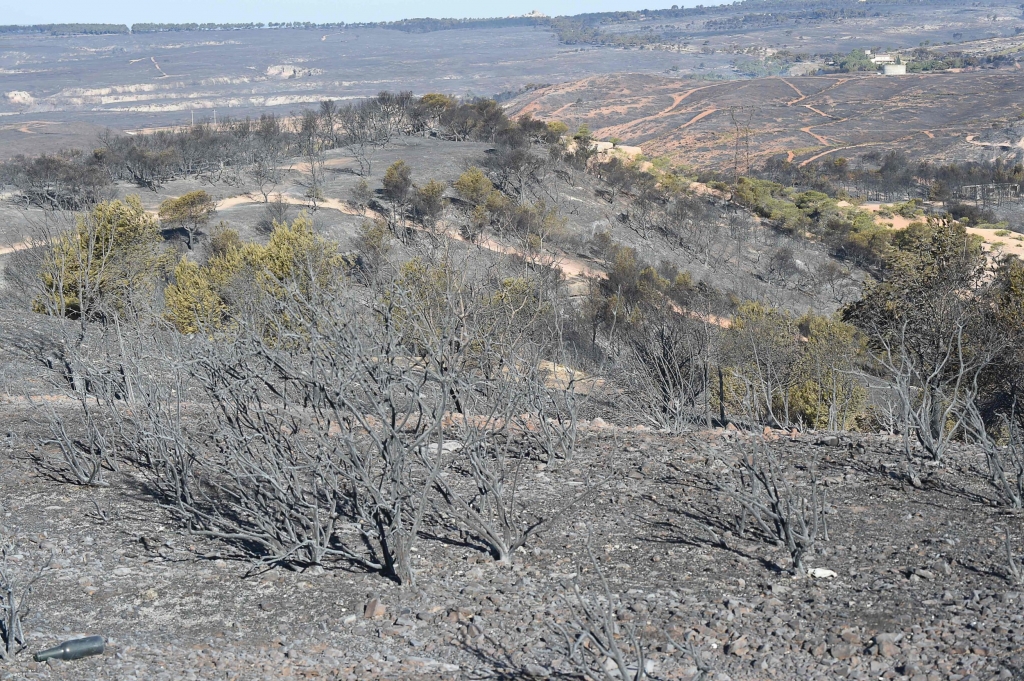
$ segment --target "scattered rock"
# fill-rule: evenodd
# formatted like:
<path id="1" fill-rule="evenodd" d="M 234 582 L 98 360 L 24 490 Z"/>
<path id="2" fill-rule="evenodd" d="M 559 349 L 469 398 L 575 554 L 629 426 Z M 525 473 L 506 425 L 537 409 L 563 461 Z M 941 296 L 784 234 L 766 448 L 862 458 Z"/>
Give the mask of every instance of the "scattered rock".
<path id="1" fill-rule="evenodd" d="M 875 644 L 874 648 L 877 655 L 889 658 L 897 656 L 900 652 L 900 648 L 896 645 L 903 637 L 903 633 L 881 633 L 875 635 L 873 640 Z"/>
<path id="2" fill-rule="evenodd" d="M 547 669 L 537 664 L 530 663 L 525 666 L 524 672 L 530 677 L 539 679 L 548 678 L 549 674 Z"/>
<path id="3" fill-rule="evenodd" d="M 742 656 L 749 652 L 749 643 L 745 635 L 731 642 L 725 646 L 725 653 L 731 655 L 738 656 Z"/>
<path id="4" fill-rule="evenodd" d="M 378 597 L 374 597 L 366 605 L 364 609 L 364 618 L 369 619 L 375 619 L 382 618 L 386 612 L 386 606 L 382 603 Z"/>
<path id="5" fill-rule="evenodd" d="M 816 579 L 829 579 L 837 577 L 837 573 L 831 570 L 823 568 L 812 568 L 807 571 L 809 576 Z"/>
<path id="6" fill-rule="evenodd" d="M 859 647 L 853 645 L 848 643 L 834 644 L 830 650 L 832 657 L 838 660 L 846 660 L 851 658 L 859 651 Z"/>

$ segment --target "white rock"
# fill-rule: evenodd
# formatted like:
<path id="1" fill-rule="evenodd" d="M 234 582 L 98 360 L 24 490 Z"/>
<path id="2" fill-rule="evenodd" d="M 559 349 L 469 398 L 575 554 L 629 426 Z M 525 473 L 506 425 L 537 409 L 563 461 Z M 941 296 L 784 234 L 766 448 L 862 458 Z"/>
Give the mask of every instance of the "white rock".
<path id="1" fill-rule="evenodd" d="M 440 451 L 444 453 L 450 453 L 460 451 L 463 447 L 463 443 L 459 441 L 445 441 L 440 446 Z M 430 454 L 437 454 L 439 449 L 438 443 L 431 443 L 423 447 L 424 451 Z"/>
<path id="2" fill-rule="evenodd" d="M 829 579 L 837 577 L 837 573 L 831 570 L 820 568 L 812 568 L 808 570 L 808 576 L 817 579 Z"/>

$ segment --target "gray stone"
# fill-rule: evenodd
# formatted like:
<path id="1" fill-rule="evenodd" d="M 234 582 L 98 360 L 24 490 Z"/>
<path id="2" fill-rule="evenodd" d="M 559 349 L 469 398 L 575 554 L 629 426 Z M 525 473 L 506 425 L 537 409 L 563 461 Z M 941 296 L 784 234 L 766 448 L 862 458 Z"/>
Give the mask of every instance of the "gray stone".
<path id="1" fill-rule="evenodd" d="M 880 633 L 875 635 L 873 640 L 877 643 L 887 642 L 892 643 L 897 643 L 903 639 L 904 635 L 900 632 L 893 632 L 891 633 Z"/>
<path id="2" fill-rule="evenodd" d="M 386 607 L 377 596 L 367 603 L 364 609 L 364 618 L 369 619 L 379 618 L 383 617 L 386 611 Z"/>
<path id="3" fill-rule="evenodd" d="M 833 645 L 830 652 L 835 659 L 842 660 L 846 660 L 854 656 L 858 651 L 860 647 L 847 643 L 842 643 Z"/>
<path id="4" fill-rule="evenodd" d="M 888 641 L 885 641 L 877 643 L 876 647 L 878 655 L 884 657 L 894 657 L 899 654 L 900 650 L 896 644 Z"/>
<path id="5" fill-rule="evenodd" d="M 549 674 L 548 670 L 544 667 L 537 664 L 530 663 L 525 666 L 525 673 L 532 678 L 547 678 Z"/>
<path id="6" fill-rule="evenodd" d="M 726 654 L 737 656 L 745 655 L 749 650 L 749 644 L 746 636 L 741 636 L 741 637 L 733 641 L 726 645 L 725 650 Z"/>

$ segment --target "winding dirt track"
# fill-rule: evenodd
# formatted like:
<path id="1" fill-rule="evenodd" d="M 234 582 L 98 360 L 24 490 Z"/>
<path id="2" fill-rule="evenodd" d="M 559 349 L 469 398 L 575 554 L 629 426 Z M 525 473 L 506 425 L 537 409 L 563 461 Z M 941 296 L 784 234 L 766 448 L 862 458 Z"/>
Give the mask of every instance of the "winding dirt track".
<path id="1" fill-rule="evenodd" d="M 811 131 L 814 126 L 807 126 L 799 129 L 800 131 L 805 133 L 813 137 L 821 144 L 828 147 L 830 143 L 827 138 L 826 138 Z"/>
<path id="2" fill-rule="evenodd" d="M 614 125 L 599 129 L 596 133 L 599 137 L 615 137 L 628 136 L 628 131 L 637 126 L 647 122 L 667 117 L 671 115 L 685 99 L 696 92 L 714 87 L 716 85 L 708 85 L 690 89 L 684 92 L 672 95 L 673 99 L 672 105 L 654 114 L 636 119 L 626 123 Z M 694 118 L 690 123 L 697 122 Z"/>
<path id="3" fill-rule="evenodd" d="M 217 210 L 223 210 L 241 205 L 265 203 L 261 198 L 248 194 L 243 194 L 237 196 L 219 200 L 216 205 Z M 345 214 L 354 215 L 363 215 L 360 211 L 353 208 L 346 202 L 336 199 L 326 198 L 318 201 L 318 207 L 334 209 Z M 274 198 L 279 198 L 283 203 L 309 208 L 307 200 L 298 197 L 281 194 L 276 194 Z"/>
<path id="4" fill-rule="evenodd" d="M 808 105 L 801 105 L 805 108 L 825 118 L 834 119 L 834 117 L 830 115 L 825 113 L 811 105 L 807 104 Z"/>
<path id="5" fill-rule="evenodd" d="M 22 241 L 6 246 L 0 247 L 0 255 L 4 255 L 12 253 L 32 246 L 32 243 L 28 241 Z"/>
<path id="6" fill-rule="evenodd" d="M 818 159 L 833 153 L 844 150 L 884 144 L 884 142 L 872 142 L 855 145 L 837 147 L 826 150 L 800 162 L 799 167 L 803 167 Z"/>
<path id="7" fill-rule="evenodd" d="M 697 115 L 689 121 L 681 125 L 678 129 L 684 129 L 698 122 L 702 119 L 718 111 L 719 110 L 715 108 L 711 108 Z"/>
<path id="8" fill-rule="evenodd" d="M 787 102 L 787 106 L 791 106 L 800 102 L 807 98 L 807 95 L 805 95 L 792 83 L 784 78 L 780 78 L 780 80 L 791 88 L 797 93 L 798 97 L 797 99 Z"/>
<path id="9" fill-rule="evenodd" d="M 567 277 L 606 278 L 607 274 L 600 270 L 592 268 L 586 261 L 560 253 L 549 255 L 545 265 L 559 268 Z M 450 239 L 466 243 L 473 243 L 483 249 L 502 254 L 523 257 L 530 257 L 515 247 L 501 243 L 489 237 L 475 242 L 469 242 L 456 230 L 442 223 L 439 225 L 442 235 Z M 319 207 L 333 209 L 348 215 L 371 217 L 380 217 L 372 211 L 362 212 L 352 207 L 346 202 L 338 199 L 326 198 L 317 203 Z M 219 200 L 216 206 L 218 210 L 222 210 L 243 205 L 263 203 L 262 199 L 248 194 L 244 194 Z M 281 201 L 290 205 L 308 207 L 308 202 L 298 197 L 279 194 Z"/>

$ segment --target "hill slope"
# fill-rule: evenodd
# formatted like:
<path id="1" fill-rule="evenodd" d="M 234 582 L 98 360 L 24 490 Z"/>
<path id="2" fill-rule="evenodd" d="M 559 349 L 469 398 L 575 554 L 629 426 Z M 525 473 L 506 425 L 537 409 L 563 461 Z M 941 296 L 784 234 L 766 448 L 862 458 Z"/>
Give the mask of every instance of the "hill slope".
<path id="1" fill-rule="evenodd" d="M 1024 152 L 1020 144 L 983 148 L 970 143 L 967 137 L 1016 120 L 1024 93 L 1024 70 L 1009 69 L 892 77 L 847 75 L 775 78 L 710 83 L 639 74 L 597 76 L 524 94 L 512 102 L 512 112 L 587 124 L 599 139 L 621 138 L 625 143 L 641 145 L 648 156 L 668 156 L 676 161 L 702 167 L 732 167 L 738 154 L 740 170 L 776 154 L 800 162 L 846 149 L 901 149 L 912 157 L 931 160 L 989 158 L 996 152 L 1012 158 Z"/>

